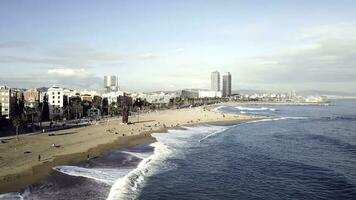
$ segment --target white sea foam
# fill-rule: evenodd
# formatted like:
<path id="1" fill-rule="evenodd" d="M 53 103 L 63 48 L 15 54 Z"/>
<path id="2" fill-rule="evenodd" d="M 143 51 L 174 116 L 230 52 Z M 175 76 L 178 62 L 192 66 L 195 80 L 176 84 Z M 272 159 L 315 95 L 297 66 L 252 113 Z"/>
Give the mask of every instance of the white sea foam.
<path id="1" fill-rule="evenodd" d="M 158 168 L 163 165 L 163 160 L 167 158 L 172 152 L 166 145 L 160 142 L 157 142 L 150 145 L 154 147 L 154 153 L 150 156 L 142 160 L 136 168 L 128 173 L 127 175 L 122 178 L 118 179 L 112 187 L 108 196 L 107 200 L 135 199 L 144 185 L 145 184 L 145 180 L 149 176 L 154 174 L 158 172 Z"/>
<path id="2" fill-rule="evenodd" d="M 130 155 L 136 157 L 140 159 L 144 159 L 150 156 L 152 153 L 148 153 L 134 152 L 125 151 L 121 151 L 122 153 Z"/>
<path id="3" fill-rule="evenodd" d="M 309 118 L 306 117 L 280 117 L 276 118 L 272 118 L 262 119 L 253 121 L 249 121 L 241 124 L 247 124 L 261 122 L 277 121 L 282 120 L 305 120 Z"/>
<path id="4" fill-rule="evenodd" d="M 227 129 L 227 127 L 215 126 L 206 125 L 208 126 L 188 127 L 184 127 L 184 130 L 169 130 L 169 134 L 152 134 L 153 138 L 154 136 L 158 142 L 151 144 L 154 148 L 154 153 L 148 157 L 142 160 L 137 167 L 128 173 L 125 177 L 118 179 L 111 189 L 107 199 L 110 200 L 132 199 L 136 199 L 139 193 L 144 186 L 148 178 L 156 173 L 174 169 L 175 166 L 172 166 L 164 160 L 178 153 L 180 148 L 186 147 L 192 135 L 197 134 L 205 134 L 212 135 Z"/>
<path id="5" fill-rule="evenodd" d="M 225 106 L 219 106 L 215 108 L 210 111 L 217 112 L 222 112 L 220 110 L 223 108 L 227 107 Z"/>
<path id="6" fill-rule="evenodd" d="M 257 108 L 251 107 L 246 107 L 239 106 L 235 107 L 235 108 L 241 111 L 276 111 L 276 110 L 275 108 L 261 107 Z"/>
<path id="7" fill-rule="evenodd" d="M 86 168 L 74 166 L 57 166 L 53 168 L 53 169 L 59 172 L 72 176 L 89 178 L 97 181 L 105 183 L 109 185 L 113 185 L 119 177 L 120 178 L 121 178 L 125 176 L 131 169 L 127 169 L 101 168 Z"/>
<path id="8" fill-rule="evenodd" d="M 210 134 L 206 135 L 206 136 L 199 140 L 199 144 L 200 143 L 207 139 L 215 136 L 219 134 L 220 133 L 221 133 L 229 128 L 230 127 L 218 127 L 220 128 L 212 129 Z"/>
<path id="9" fill-rule="evenodd" d="M 22 200 L 24 199 L 22 195 L 21 194 L 16 192 L 17 193 L 10 193 L 0 194 L 0 200 Z"/>

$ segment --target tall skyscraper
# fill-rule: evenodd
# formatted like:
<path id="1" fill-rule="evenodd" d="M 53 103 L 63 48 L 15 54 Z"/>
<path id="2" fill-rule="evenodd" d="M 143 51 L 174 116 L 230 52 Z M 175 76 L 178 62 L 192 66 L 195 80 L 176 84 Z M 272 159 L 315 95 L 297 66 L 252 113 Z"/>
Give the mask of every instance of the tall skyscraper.
<path id="1" fill-rule="evenodd" d="M 211 90 L 216 91 L 220 91 L 220 73 L 217 71 L 215 71 L 211 73 Z"/>
<path id="2" fill-rule="evenodd" d="M 104 76 L 104 87 L 106 88 L 107 92 L 114 92 L 118 91 L 119 87 L 118 89 L 118 80 L 117 76 Z"/>
<path id="3" fill-rule="evenodd" d="M 222 96 L 225 97 L 231 96 L 231 76 L 230 72 L 227 72 L 227 73 L 223 75 L 223 81 Z"/>

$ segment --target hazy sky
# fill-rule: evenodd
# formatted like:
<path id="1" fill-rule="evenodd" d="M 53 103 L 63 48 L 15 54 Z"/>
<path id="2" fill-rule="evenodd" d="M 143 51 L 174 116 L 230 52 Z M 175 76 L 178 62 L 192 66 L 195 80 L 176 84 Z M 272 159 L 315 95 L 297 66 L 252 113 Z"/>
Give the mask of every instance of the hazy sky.
<path id="1" fill-rule="evenodd" d="M 52 84 L 75 88 L 102 88 L 103 76 L 107 74 L 118 75 L 121 88 L 125 90 L 170 90 L 186 88 L 210 88 L 210 72 L 216 70 L 221 72 L 230 71 L 233 79 L 233 90 L 246 89 L 298 90 L 315 89 L 356 92 L 356 1 L 352 0 L 267 0 L 256 1 L 220 0 L 213 1 L 187 0 L 138 1 L 132 0 L 78 0 L 72 1 L 0 0 L 0 81 L 14 87 L 48 86 Z"/>

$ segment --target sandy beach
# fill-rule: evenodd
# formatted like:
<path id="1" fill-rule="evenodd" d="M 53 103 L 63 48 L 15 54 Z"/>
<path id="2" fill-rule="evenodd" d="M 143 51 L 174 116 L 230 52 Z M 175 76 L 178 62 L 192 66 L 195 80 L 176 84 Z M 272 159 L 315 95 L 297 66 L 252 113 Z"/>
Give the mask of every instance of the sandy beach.
<path id="1" fill-rule="evenodd" d="M 138 144 L 155 142 L 155 139 L 149 134 L 153 132 L 164 132 L 170 128 L 177 128 L 183 126 L 212 123 L 217 124 L 235 124 L 240 122 L 258 119 L 262 117 L 244 115 L 224 114 L 213 112 L 199 107 L 190 109 L 170 110 L 147 113 L 131 117 L 129 125 L 121 124 L 119 119 L 112 119 L 108 121 L 102 121 L 96 124 L 84 127 L 68 129 L 55 132 L 21 136 L 19 140 L 12 138 L 4 139 L 4 143 L 0 143 L 0 193 L 10 192 L 18 190 L 39 181 L 52 173 L 52 166 L 74 163 L 84 160 L 102 155 L 121 148 Z"/>

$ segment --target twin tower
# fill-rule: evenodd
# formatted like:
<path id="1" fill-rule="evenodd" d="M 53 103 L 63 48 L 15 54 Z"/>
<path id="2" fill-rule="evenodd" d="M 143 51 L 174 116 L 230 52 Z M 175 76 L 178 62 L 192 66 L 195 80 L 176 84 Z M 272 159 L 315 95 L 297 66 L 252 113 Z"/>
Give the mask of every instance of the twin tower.
<path id="1" fill-rule="evenodd" d="M 211 75 L 211 89 L 214 91 L 222 91 L 222 94 L 223 97 L 227 97 L 231 96 L 231 76 L 230 72 L 226 72 L 222 77 L 222 90 L 221 89 L 221 84 L 220 73 L 217 71 L 213 71 Z"/>

